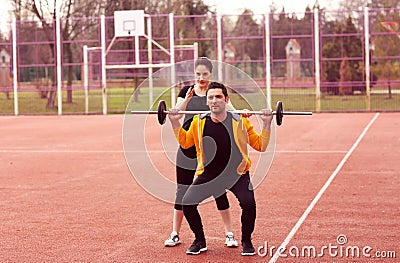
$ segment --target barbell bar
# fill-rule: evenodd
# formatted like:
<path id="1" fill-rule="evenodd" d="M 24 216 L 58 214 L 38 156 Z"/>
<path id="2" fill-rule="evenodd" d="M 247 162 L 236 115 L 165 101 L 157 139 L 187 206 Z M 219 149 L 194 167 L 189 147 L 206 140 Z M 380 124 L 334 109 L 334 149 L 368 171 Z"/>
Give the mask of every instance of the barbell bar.
<path id="1" fill-rule="evenodd" d="M 162 125 L 165 123 L 167 115 L 169 112 L 167 109 L 166 103 L 164 100 L 160 100 L 158 104 L 158 106 L 157 111 L 143 111 L 133 110 L 129 112 L 132 114 L 157 114 L 158 118 L 158 122 Z M 285 115 L 312 115 L 312 112 L 287 111 L 285 112 L 283 109 L 283 105 L 282 101 L 278 101 L 276 106 L 276 110 L 271 113 L 276 116 L 276 122 L 279 127 L 282 123 L 284 114 Z M 235 110 L 233 112 L 240 114 L 248 114 L 259 115 L 264 114 L 260 111 Z M 178 111 L 179 114 L 200 114 L 208 112 L 209 111 L 191 111 L 181 110 L 183 111 Z"/>

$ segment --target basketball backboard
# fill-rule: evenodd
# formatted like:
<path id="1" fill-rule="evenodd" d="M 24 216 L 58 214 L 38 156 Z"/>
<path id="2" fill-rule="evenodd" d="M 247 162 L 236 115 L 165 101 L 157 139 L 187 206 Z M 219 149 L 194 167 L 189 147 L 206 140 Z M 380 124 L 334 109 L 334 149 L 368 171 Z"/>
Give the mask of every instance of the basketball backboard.
<path id="1" fill-rule="evenodd" d="M 121 11 L 114 11 L 114 25 L 115 37 L 122 37 L 143 36 L 145 33 L 144 10 L 125 10 Z"/>

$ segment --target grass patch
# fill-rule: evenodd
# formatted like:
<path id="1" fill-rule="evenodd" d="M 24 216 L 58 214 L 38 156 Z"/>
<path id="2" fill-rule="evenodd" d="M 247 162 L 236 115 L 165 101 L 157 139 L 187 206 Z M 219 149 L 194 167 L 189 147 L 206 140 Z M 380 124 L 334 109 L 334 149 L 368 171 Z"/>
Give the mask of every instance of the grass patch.
<path id="1" fill-rule="evenodd" d="M 143 88 L 133 96 L 133 88 L 112 88 L 108 90 L 107 99 L 107 105 L 109 113 L 120 113 L 125 112 L 129 104 L 129 110 L 146 110 L 151 109 L 156 110 L 157 104 L 160 99 L 165 100 L 168 107 L 171 105 L 171 99 L 170 90 L 162 87 L 155 87 L 153 90 L 153 106 L 149 102 L 149 89 Z M 277 101 L 283 101 L 284 110 L 291 111 L 314 111 L 316 107 L 316 103 L 314 89 L 272 89 L 272 108 L 274 109 Z M 340 96 L 328 95 L 323 95 L 321 99 L 321 111 L 365 111 L 366 107 L 366 99 L 365 95 Z M 54 108 L 46 108 L 47 99 L 40 98 L 39 92 L 27 91 L 19 91 L 18 96 L 19 114 L 57 114 L 57 100 Z M 245 93 L 245 99 L 237 94 L 231 93 L 231 100 L 237 109 L 242 109 L 244 108 L 256 110 L 266 107 L 265 101 L 259 92 L 253 93 Z M 400 111 L 400 94 L 395 93 L 390 100 L 387 94 L 371 94 L 371 110 L 394 111 Z M 67 103 L 63 102 L 62 109 L 64 114 L 73 113 L 85 113 L 85 96 L 83 90 L 73 90 L 73 103 Z M 89 90 L 89 113 L 102 113 L 103 99 L 101 89 Z M 10 93 L 10 100 L 0 94 L 0 114 L 5 115 L 10 115 L 14 114 L 14 104 L 13 93 Z M 63 101 L 65 101 L 67 91 L 63 91 Z"/>

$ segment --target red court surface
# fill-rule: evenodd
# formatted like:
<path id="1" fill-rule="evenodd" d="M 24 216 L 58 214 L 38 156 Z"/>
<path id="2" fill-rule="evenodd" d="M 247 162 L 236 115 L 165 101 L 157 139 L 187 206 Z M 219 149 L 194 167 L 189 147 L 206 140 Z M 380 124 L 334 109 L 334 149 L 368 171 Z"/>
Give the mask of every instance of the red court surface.
<path id="1" fill-rule="evenodd" d="M 34 116 L 0 117 L 0 199 L 0 262 L 238 262 L 400 262 L 400 113 L 370 113 L 344 114 L 315 114 L 311 116 L 286 116 L 282 126 L 276 128 L 276 151 L 270 171 L 260 186 L 256 188 L 257 217 L 253 243 L 259 253 L 251 257 L 240 256 L 241 248 L 231 249 L 224 247 L 224 233 L 222 221 L 213 201 L 199 207 L 206 233 L 208 251 L 196 256 L 189 256 L 184 253 L 194 238 L 186 222 L 182 225 L 181 245 L 167 249 L 162 245 L 172 228 L 172 205 L 150 195 L 137 184 L 126 163 L 122 143 L 123 115 L 99 116 Z M 240 240 L 240 208 L 234 196 L 229 193 L 235 236 Z M 173 178 L 173 165 L 169 164 L 159 171 Z M 273 255 L 282 243 L 287 246 L 278 257 Z M 157 135 L 160 126 L 154 124 L 149 132 Z M 138 117 L 137 128 L 144 129 L 143 119 Z M 157 148 L 156 141 L 149 141 L 149 146 Z M 138 160 L 146 155 L 138 150 Z M 147 172 L 139 167 L 136 171 Z"/>

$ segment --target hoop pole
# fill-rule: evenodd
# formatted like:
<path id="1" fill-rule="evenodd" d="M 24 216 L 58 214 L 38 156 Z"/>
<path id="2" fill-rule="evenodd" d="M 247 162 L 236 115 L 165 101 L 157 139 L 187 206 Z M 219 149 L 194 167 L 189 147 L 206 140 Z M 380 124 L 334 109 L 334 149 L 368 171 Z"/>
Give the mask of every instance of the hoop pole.
<path id="1" fill-rule="evenodd" d="M 152 39 L 148 37 L 150 36 L 144 35 L 145 38 L 149 40 L 156 46 L 166 53 L 168 55 L 170 55 L 170 51 L 169 51 L 165 48 L 155 41 Z"/>
<path id="2" fill-rule="evenodd" d="M 13 17 L 12 22 L 12 38 L 13 58 L 13 81 L 14 101 L 14 113 L 15 115 L 19 115 L 18 95 L 18 73 L 17 54 L 17 32 L 16 19 L 17 18 Z"/>
<path id="3" fill-rule="evenodd" d="M 134 37 L 135 49 L 135 64 L 138 65 L 140 64 L 140 47 L 139 36 L 135 35 Z"/>
<path id="4" fill-rule="evenodd" d="M 105 52 L 105 54 L 106 56 L 112 47 L 117 37 L 115 36 L 114 36 L 110 43 L 110 44 L 107 48 Z"/>

